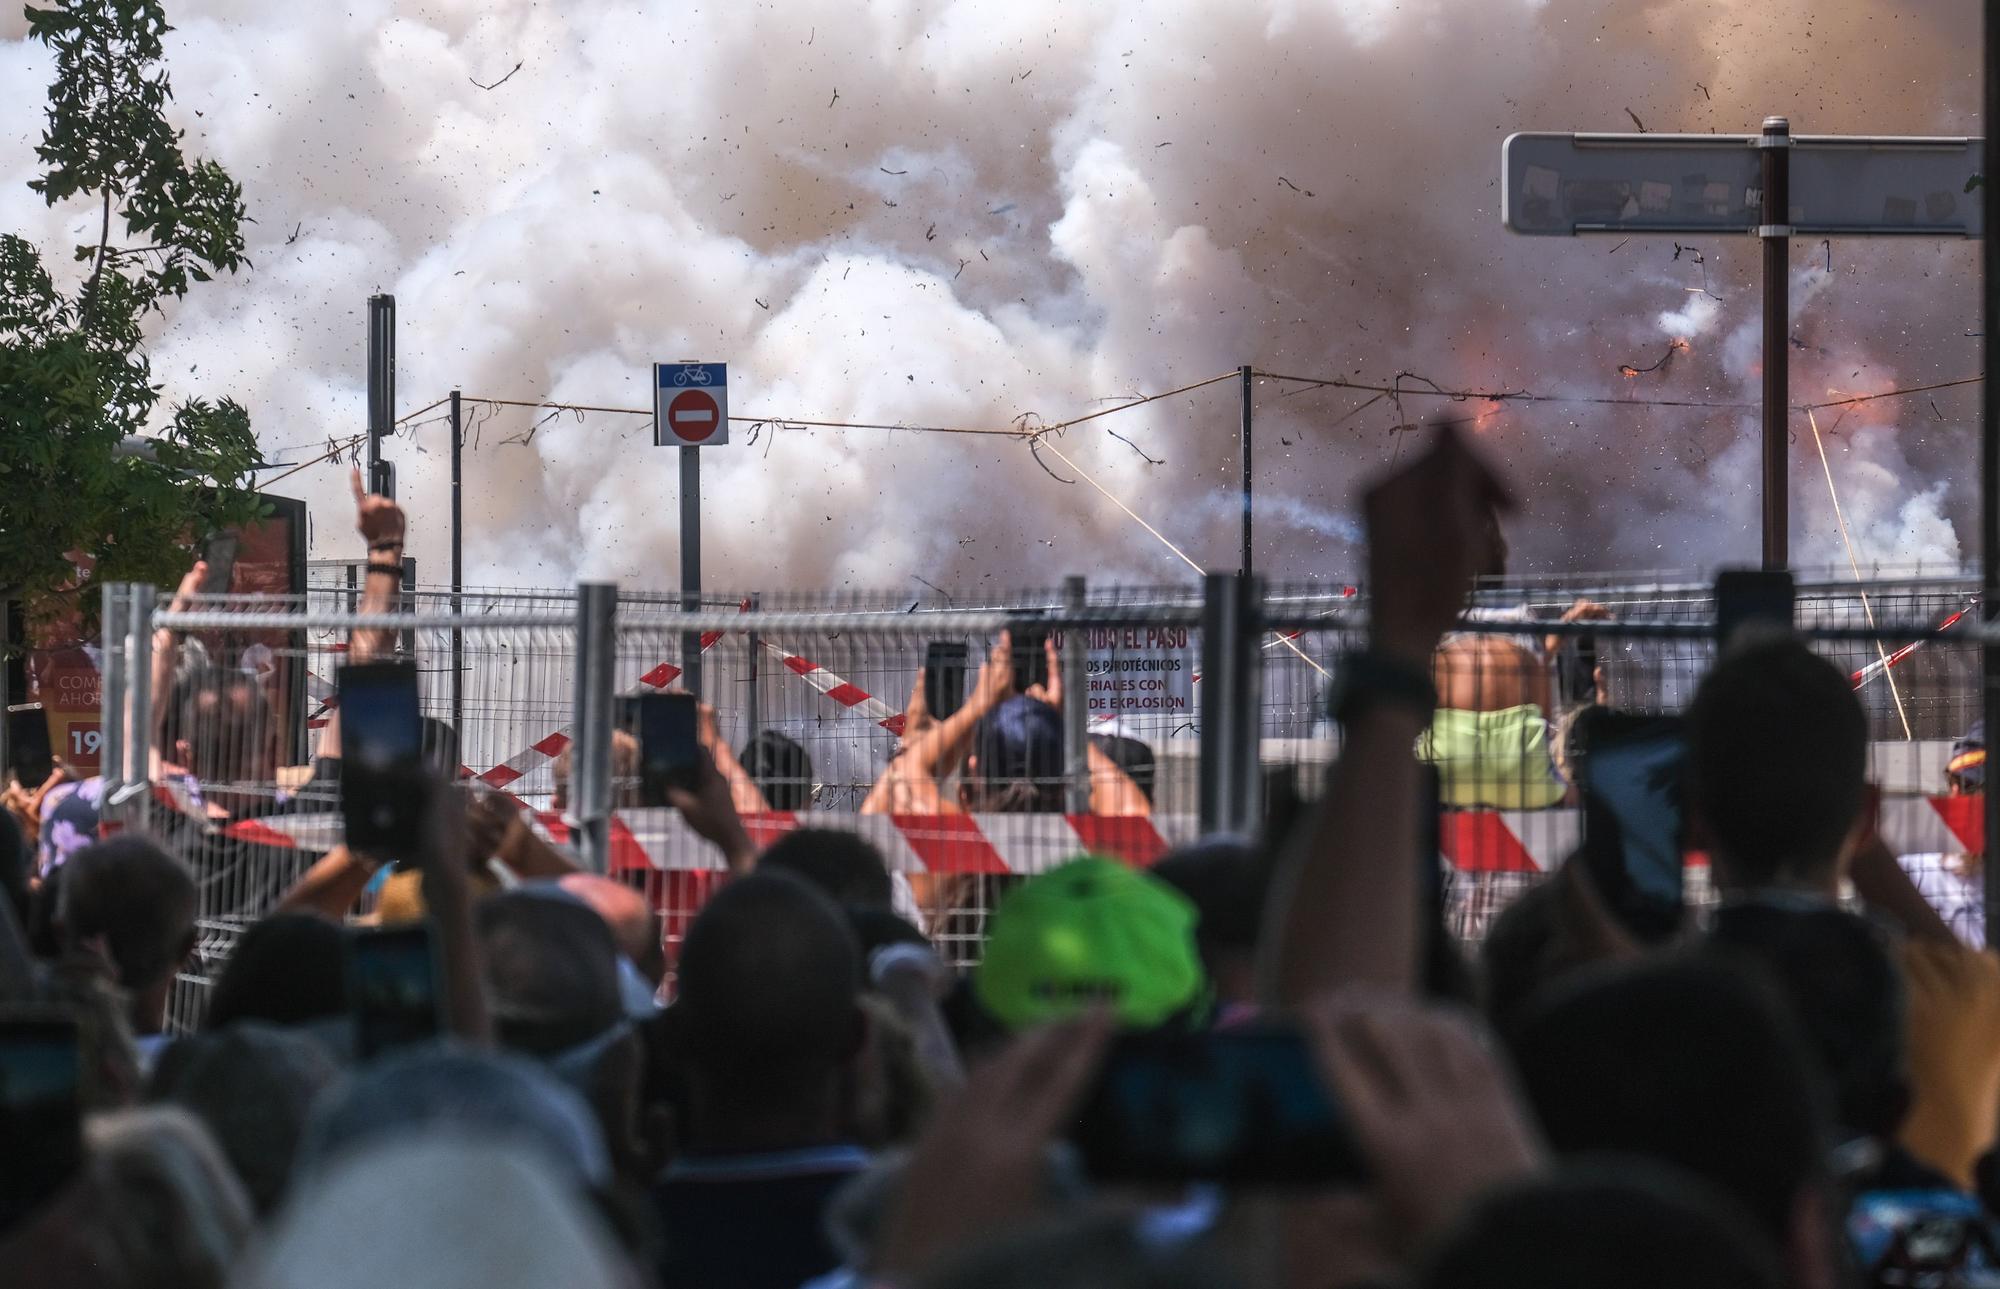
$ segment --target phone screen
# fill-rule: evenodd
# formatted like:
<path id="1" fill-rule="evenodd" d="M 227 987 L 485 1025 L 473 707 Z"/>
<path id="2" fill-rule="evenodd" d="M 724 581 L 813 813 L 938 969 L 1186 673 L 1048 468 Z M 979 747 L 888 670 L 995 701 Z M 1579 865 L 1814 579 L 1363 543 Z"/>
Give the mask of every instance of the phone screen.
<path id="1" fill-rule="evenodd" d="M 961 642 L 934 641 L 927 646 L 925 668 L 925 704 L 928 714 L 934 719 L 941 720 L 955 713 L 963 704 L 965 680 L 969 654 L 968 646 Z"/>
<path id="2" fill-rule="evenodd" d="M 200 593 L 211 595 L 227 593 L 231 584 L 240 541 L 239 534 L 232 529 L 212 535 L 205 544 L 202 557 L 207 566 Z"/>
<path id="3" fill-rule="evenodd" d="M 1211 1032 L 1133 1035 L 1114 1039 L 1099 1077 L 1079 1116 L 1073 1138 L 1090 1173 L 1101 1180 L 1134 1182 L 1208 1180 L 1248 1184 L 1301 1185 L 1363 1180 L 1368 1172 L 1364 1161 L 1301 1033 L 1288 1027 L 1269 1025 Z"/>
<path id="4" fill-rule="evenodd" d="M 347 844 L 353 850 L 398 860 L 416 835 L 423 798 L 423 721 L 419 707 L 416 669 L 412 664 L 391 662 L 348 665 L 339 671 L 339 705 L 342 755 L 341 792 Z"/>
<path id="5" fill-rule="evenodd" d="M 688 787 L 694 782 L 699 752 L 697 737 L 697 705 L 694 695 L 675 693 L 649 693 L 640 696 L 638 713 L 642 801 L 649 806 L 667 805 L 666 790 L 670 787 Z"/>
<path id="6" fill-rule="evenodd" d="M 1598 709 L 1587 713 L 1576 730 L 1581 754 L 1576 760 L 1584 806 L 1584 856 L 1593 880 L 1616 915 L 1635 933 L 1652 940 L 1670 935 L 1680 924 L 1683 899 L 1685 828 L 1684 812 L 1685 732 L 1679 717 L 1630 715 Z"/>
<path id="7" fill-rule="evenodd" d="M 394 928 L 357 930 L 350 935 L 348 959 L 349 1006 L 354 1017 L 357 1051 L 364 1060 L 388 1049 L 434 1038 L 441 1030 L 440 988 L 433 939 L 428 922 Z"/>
<path id="8" fill-rule="evenodd" d="M 1046 653 L 1047 630 L 1039 626 L 1016 626 L 1010 629 L 1012 671 L 1016 690 L 1024 691 L 1035 685 L 1047 685 L 1049 678 L 1048 661 Z"/>
<path id="9" fill-rule="evenodd" d="M 76 1022 L 57 1015 L 37 1017 L 0 1019 L 0 1161 L 0 1231 L 12 1226 L 48 1201 L 76 1172 L 84 1158 L 79 1097 L 81 1062 Z"/>

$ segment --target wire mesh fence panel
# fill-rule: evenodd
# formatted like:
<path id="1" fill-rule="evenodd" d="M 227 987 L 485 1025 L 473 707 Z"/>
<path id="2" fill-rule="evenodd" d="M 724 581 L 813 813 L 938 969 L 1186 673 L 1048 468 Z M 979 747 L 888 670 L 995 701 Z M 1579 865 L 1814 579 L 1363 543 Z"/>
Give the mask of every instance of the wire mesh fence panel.
<path id="1" fill-rule="evenodd" d="M 996 903 L 1021 879 L 1088 851 L 1145 863 L 1198 836 L 1206 773 L 1236 757 L 1256 759 L 1264 834 L 1279 836 L 1317 792 L 1341 745 L 1329 708 L 1343 656 L 1366 645 L 1367 598 L 1358 588 L 1280 585 L 1264 591 L 1237 642 L 1260 673 L 1244 737 L 1204 728 L 1202 588 L 1072 585 L 981 596 L 710 593 L 691 611 L 673 594 L 620 594 L 612 637 L 608 865 L 648 893 L 670 945 L 731 869 L 724 848 L 646 786 L 642 703 L 684 685 L 697 661 L 703 703 L 695 733 L 724 776 L 752 848 L 763 851 L 806 827 L 855 835 L 887 860 L 895 907 L 961 965 L 978 960 Z M 411 660 L 437 765 L 512 795 L 548 839 L 569 844 L 579 677 L 577 592 L 404 586 L 392 618 L 362 621 L 340 569 L 298 598 L 217 597 L 155 620 L 176 635 L 155 651 L 109 648 L 106 693 L 145 703 L 150 826 L 193 867 L 200 885 L 200 952 L 174 1001 L 176 1022 L 192 1023 L 208 983 L 240 934 L 338 839 L 338 667 L 355 657 Z M 1553 581 L 1485 588 L 1431 663 L 1441 702 L 1416 751 L 1438 774 L 1437 842 L 1409 862 L 1442 856 L 1438 893 L 1449 928 L 1468 945 L 1584 841 L 1574 746 L 1585 712 L 1684 713 L 1714 659 L 1714 595 L 1708 587 L 1664 578 L 1628 586 Z M 1977 798 L 1953 797 L 1955 743 L 1977 717 L 1977 633 L 1951 624 L 1972 602 L 1961 580 L 1806 586 L 1794 611 L 1806 638 L 1848 678 L 1867 712 L 1883 832 L 1940 911 L 1966 934 L 1982 934 Z M 1706 866 L 1685 873 L 1690 903 L 1713 898 Z"/>
<path id="2" fill-rule="evenodd" d="M 355 629 L 353 613 L 310 610 L 253 597 L 205 597 L 181 614 L 162 613 L 150 660 L 153 699 L 146 717 L 152 776 L 142 825 L 189 866 L 198 884 L 198 952 L 172 1002 L 176 1023 L 188 1024 L 198 1015 L 202 994 L 246 927 L 268 913 L 314 862 L 340 842 L 341 715 L 338 702 L 339 668 L 350 660 L 401 661 L 413 668 L 423 721 L 423 753 L 438 772 L 455 777 L 477 776 L 533 806 L 546 803 L 552 785 L 548 762 L 568 728 L 573 666 L 570 619 L 561 614 L 464 620 L 456 629 L 464 702 L 453 720 L 451 632 L 436 615 L 405 615 L 402 628 Z"/>
<path id="3" fill-rule="evenodd" d="M 1144 607 L 1128 590 L 1083 598 L 1031 593 L 991 598 L 974 609 L 896 602 L 786 600 L 746 596 L 731 610 L 698 623 L 664 605 L 620 604 L 615 689 L 626 704 L 627 724 L 644 724 L 643 696 L 681 683 L 691 651 L 701 657 L 703 741 L 730 782 L 737 806 L 756 839 L 766 845 L 799 828 L 833 829 L 863 835 L 889 862 L 899 911 L 919 925 L 957 962 L 975 961 L 993 905 L 1020 878 L 1091 850 L 1146 863 L 1191 829 L 1199 736 L 1193 691 L 1200 647 L 1186 591 L 1175 592 L 1181 603 Z M 674 938 L 715 881 L 720 855 L 670 812 L 638 808 L 635 761 L 645 740 L 621 737 L 613 758 L 621 815 L 614 837 L 661 875 L 649 879 Z"/>

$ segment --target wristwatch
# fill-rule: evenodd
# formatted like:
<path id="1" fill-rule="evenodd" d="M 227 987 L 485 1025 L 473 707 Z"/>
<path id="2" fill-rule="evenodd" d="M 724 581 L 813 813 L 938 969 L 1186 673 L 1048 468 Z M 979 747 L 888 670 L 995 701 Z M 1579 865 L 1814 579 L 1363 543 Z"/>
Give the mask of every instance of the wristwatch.
<path id="1" fill-rule="evenodd" d="M 1428 722 L 1437 707 L 1439 694 L 1428 672 L 1401 660 L 1366 650 L 1343 654 L 1328 700 L 1328 715 L 1335 721 L 1344 725 L 1350 724 L 1370 707 L 1387 704 L 1411 710 Z"/>

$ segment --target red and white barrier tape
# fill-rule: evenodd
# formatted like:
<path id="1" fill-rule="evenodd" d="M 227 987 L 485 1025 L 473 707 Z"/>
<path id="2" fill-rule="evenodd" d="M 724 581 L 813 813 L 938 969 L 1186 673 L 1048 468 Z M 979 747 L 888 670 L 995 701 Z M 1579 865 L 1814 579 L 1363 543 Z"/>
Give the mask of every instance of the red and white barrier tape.
<path id="1" fill-rule="evenodd" d="M 858 833 L 877 845 L 897 870 L 930 872 L 1027 873 L 1042 871 L 1085 851 L 1115 855 L 1135 863 L 1149 863 L 1170 847 L 1195 840 L 1199 828 L 1193 815 L 1130 817 L 1061 814 L 861 815 L 826 812 L 768 812 L 744 817 L 746 828 L 761 847 L 799 826 Z M 1581 840 L 1580 811 L 1561 808 L 1538 811 L 1447 811 L 1441 818 L 1441 850 L 1453 869 L 1468 873 L 1538 873 L 1558 868 Z M 1881 828 L 1884 839 L 1900 854 L 1977 852 L 1982 849 L 1983 819 L 1977 797 L 1890 797 L 1882 803 Z M 670 809 L 620 811 L 611 826 L 614 869 L 719 870 L 722 858 Z M 338 843 L 341 822 L 337 812 L 270 816 L 226 825 L 222 834 L 263 845 L 323 851 Z M 166 808 L 200 816 L 184 786 L 155 785 L 155 799 Z M 556 815 L 541 813 L 536 821 L 553 840 L 565 842 L 569 832 Z"/>

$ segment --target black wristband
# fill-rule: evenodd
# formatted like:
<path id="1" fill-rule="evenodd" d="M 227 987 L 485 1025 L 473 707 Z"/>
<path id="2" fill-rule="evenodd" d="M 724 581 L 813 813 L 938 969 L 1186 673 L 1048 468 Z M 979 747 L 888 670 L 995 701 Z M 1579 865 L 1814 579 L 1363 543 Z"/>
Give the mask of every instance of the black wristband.
<path id="1" fill-rule="evenodd" d="M 366 564 L 366 569 L 369 574 L 381 573 L 401 578 L 405 568 L 399 563 L 390 563 L 371 561 Z"/>
<path id="2" fill-rule="evenodd" d="M 1437 689 L 1430 675 L 1405 661 L 1372 652 L 1353 652 L 1343 656 L 1328 702 L 1328 716 L 1345 726 L 1371 707 L 1388 704 L 1412 710 L 1428 722 L 1438 705 Z"/>
<path id="3" fill-rule="evenodd" d="M 404 544 L 401 539 L 394 539 L 371 543 L 368 548 L 371 553 L 393 550 L 401 550 Z"/>

